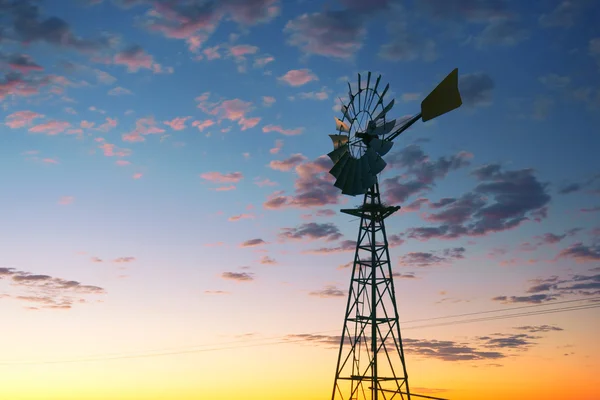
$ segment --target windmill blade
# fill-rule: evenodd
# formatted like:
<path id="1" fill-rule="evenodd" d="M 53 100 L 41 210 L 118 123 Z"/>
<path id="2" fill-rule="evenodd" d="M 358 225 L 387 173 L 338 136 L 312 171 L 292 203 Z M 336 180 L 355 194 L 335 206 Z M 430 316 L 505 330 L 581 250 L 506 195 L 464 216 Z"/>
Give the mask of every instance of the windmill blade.
<path id="1" fill-rule="evenodd" d="M 389 88 L 389 82 L 384 89 L 385 90 L 381 93 L 379 102 L 378 104 L 382 102 L 384 97 L 387 92 Z"/>
<path id="2" fill-rule="evenodd" d="M 373 176 L 370 171 L 370 169 L 367 156 L 363 154 L 359 161 L 361 165 L 361 188 L 359 194 L 364 194 L 374 183 L 375 178 Z"/>
<path id="3" fill-rule="evenodd" d="M 389 152 L 393 145 L 393 141 L 384 140 L 377 138 L 373 138 L 369 143 L 370 148 L 372 148 L 375 152 L 381 156 L 383 156 Z"/>
<path id="4" fill-rule="evenodd" d="M 348 136 L 346 135 L 329 135 L 329 136 L 332 140 L 334 147 L 334 149 L 337 149 L 344 145 L 348 143 Z"/>
<path id="5" fill-rule="evenodd" d="M 341 108 L 342 114 L 343 112 L 344 117 L 346 120 L 351 121 L 352 119 L 348 111 L 348 107 L 347 106 L 342 104 Z M 341 98 L 340 101 L 341 103 Z"/>
<path id="6" fill-rule="evenodd" d="M 456 68 L 421 102 L 421 111 L 422 119 L 424 122 L 440 116 L 461 106 L 462 102 L 458 86 L 458 69 Z"/>
<path id="7" fill-rule="evenodd" d="M 355 168 L 356 159 L 350 157 L 344 166 L 340 175 L 333 185 L 347 192 L 349 190 L 351 181 L 352 181 L 354 168 Z"/>
<path id="8" fill-rule="evenodd" d="M 353 172 L 353 177 L 351 186 L 349 194 L 353 196 L 357 194 L 360 194 L 363 186 L 362 181 L 363 169 L 363 165 L 359 158 L 355 164 L 355 169 Z"/>
<path id="9" fill-rule="evenodd" d="M 361 76 L 359 72 L 358 75 L 358 100 L 359 110 L 361 107 L 360 108 L 361 103 L 361 90 L 362 92 L 361 83 Z"/>
<path id="10" fill-rule="evenodd" d="M 392 99 L 392 100 L 374 119 L 374 121 L 376 121 L 380 119 L 386 115 L 386 113 L 390 111 L 394 105 L 395 99 Z"/>
<path id="11" fill-rule="evenodd" d="M 336 117 L 334 117 L 334 118 L 336 122 L 336 129 L 339 131 L 349 133 L 350 131 L 350 126 L 346 123 L 342 121 Z"/>
<path id="12" fill-rule="evenodd" d="M 365 154 L 367 158 L 369 164 L 369 168 L 372 175 L 376 175 L 384 169 L 387 164 L 370 146 L 366 151 Z"/>
<path id="13" fill-rule="evenodd" d="M 344 182 L 342 190 L 342 194 L 352 194 L 352 190 L 355 184 L 355 173 L 358 162 L 356 159 L 352 158 L 352 162 L 348 163 L 346 169 L 345 167 L 347 178 Z"/>
<path id="14" fill-rule="evenodd" d="M 396 120 L 392 120 L 392 121 L 387 122 L 378 126 L 376 126 L 376 128 L 369 132 L 369 134 L 375 136 L 384 135 L 390 133 L 396 126 L 397 125 Z"/>
<path id="15" fill-rule="evenodd" d="M 350 152 L 346 152 L 339 160 L 339 161 L 335 163 L 334 167 L 329 171 L 330 174 L 337 178 L 341 177 L 340 176 L 341 171 L 342 172 L 344 167 L 348 160 L 352 158 L 349 153 Z"/>
<path id="16" fill-rule="evenodd" d="M 328 154 L 328 155 L 335 165 L 336 164 L 337 164 L 345 154 L 348 154 L 348 146 L 343 146 L 336 149 L 329 153 Z"/>

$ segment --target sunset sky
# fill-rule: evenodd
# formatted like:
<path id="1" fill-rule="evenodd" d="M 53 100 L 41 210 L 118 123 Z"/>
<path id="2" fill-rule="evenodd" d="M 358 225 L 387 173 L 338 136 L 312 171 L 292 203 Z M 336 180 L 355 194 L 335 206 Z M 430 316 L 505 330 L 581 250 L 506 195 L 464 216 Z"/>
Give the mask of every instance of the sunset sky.
<path id="1" fill-rule="evenodd" d="M 342 196 L 328 172 L 336 117 L 359 73 L 371 71 L 391 86 L 386 98 L 396 100 L 390 119 L 419 113 L 420 102 L 453 68 L 458 68 L 463 107 L 428 123 L 418 122 L 396 140 L 379 180 L 384 202 L 403 207 L 386 221 L 410 386 L 415 393 L 454 399 L 554 399 L 597 400 L 600 396 L 600 156 L 600 5 L 597 1 L 435 0 L 0 0 L 0 331 L 0 398 L 4 400 L 201 400 L 315 400 L 330 399 L 359 221 L 338 211 L 361 204 L 362 197 Z"/>

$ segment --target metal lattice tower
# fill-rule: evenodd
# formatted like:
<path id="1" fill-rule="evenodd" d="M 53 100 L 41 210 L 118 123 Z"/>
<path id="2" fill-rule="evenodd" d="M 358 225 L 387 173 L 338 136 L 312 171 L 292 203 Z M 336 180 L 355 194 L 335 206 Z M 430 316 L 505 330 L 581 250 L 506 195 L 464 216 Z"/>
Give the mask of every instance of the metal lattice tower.
<path id="1" fill-rule="evenodd" d="M 366 86 L 362 86 L 362 76 L 358 74 L 357 91 L 352 92 L 352 86 L 348 83 L 349 103 L 341 105 L 342 119 L 335 118 L 338 134 L 330 135 L 334 148 L 328 155 L 335 165 L 329 171 L 336 179 L 334 185 L 347 195 L 353 196 L 364 194 L 363 204 L 355 209 L 344 209 L 340 211 L 360 218 L 360 225 L 333 389 L 332 400 L 364 400 L 411 399 L 411 396 L 437 399 L 431 396 L 418 395 L 410 392 L 398 317 L 398 313 L 384 220 L 398 210 L 400 206 L 385 206 L 381 201 L 377 175 L 385 169 L 386 163 L 383 158 L 393 146 L 394 139 L 419 120 L 428 121 L 457 108 L 462 104 L 458 87 L 458 70 L 454 69 L 421 103 L 421 112 L 409 119 L 387 120 L 387 114 L 394 106 L 394 99 L 384 106 L 384 97 L 389 88 L 389 84 L 379 92 L 380 75 L 371 87 L 371 71 L 367 75 Z"/>
<path id="2" fill-rule="evenodd" d="M 361 219 L 341 340 L 332 399 L 374 400 L 379 399 L 410 399 L 407 371 L 402 345 L 394 287 L 384 220 L 400 208 L 399 206 L 386 206 L 381 203 L 378 183 L 365 193 L 362 206 L 356 209 L 345 209 L 341 211 Z"/>

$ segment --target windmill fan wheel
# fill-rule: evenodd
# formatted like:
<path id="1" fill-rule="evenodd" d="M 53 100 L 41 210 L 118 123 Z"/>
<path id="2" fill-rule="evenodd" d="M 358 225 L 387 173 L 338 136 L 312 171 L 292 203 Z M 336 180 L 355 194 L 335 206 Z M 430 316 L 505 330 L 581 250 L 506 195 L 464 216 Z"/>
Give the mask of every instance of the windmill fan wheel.
<path id="1" fill-rule="evenodd" d="M 386 139 L 397 125 L 396 120 L 386 121 L 386 115 L 392 108 L 394 104 L 393 98 L 388 104 L 384 106 L 384 97 L 389 88 L 389 84 L 380 92 L 378 91 L 381 75 L 377 78 L 375 84 L 371 86 L 371 71 L 367 76 L 366 84 L 363 88 L 362 76 L 358 74 L 357 90 L 353 92 L 349 82 L 348 103 L 341 106 L 342 118 L 335 117 L 337 134 L 330 136 L 333 142 L 334 150 L 328 154 L 335 166 L 329 171 L 336 179 L 334 185 L 342 190 L 343 194 L 354 196 L 359 194 L 363 194 L 376 183 L 378 174 L 385 168 L 386 162 L 381 158 L 393 147 L 393 142 Z"/>

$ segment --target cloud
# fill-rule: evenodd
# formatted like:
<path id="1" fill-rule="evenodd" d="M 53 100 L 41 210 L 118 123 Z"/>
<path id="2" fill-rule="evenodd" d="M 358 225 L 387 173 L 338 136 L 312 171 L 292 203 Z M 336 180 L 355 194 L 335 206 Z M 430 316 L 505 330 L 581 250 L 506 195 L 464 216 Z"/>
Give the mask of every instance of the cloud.
<path id="1" fill-rule="evenodd" d="M 312 81 L 318 80 L 318 78 L 311 70 L 307 69 L 301 69 L 297 70 L 290 70 L 282 76 L 277 79 L 284 82 L 285 82 L 289 85 L 295 87 L 304 85 Z"/>
<path id="2" fill-rule="evenodd" d="M 449 248 L 442 251 L 418 252 L 410 252 L 405 255 L 400 257 L 399 265 L 423 267 L 432 266 L 449 263 L 455 260 L 464 259 L 465 247 L 457 247 L 455 248 Z"/>
<path id="3" fill-rule="evenodd" d="M 269 107 L 275 103 L 276 101 L 276 99 L 274 97 L 270 96 L 262 96 L 263 104 L 265 107 Z"/>
<path id="4" fill-rule="evenodd" d="M 414 32 L 414 28 L 410 29 L 405 21 L 397 21 L 401 17 L 396 17 L 394 22 L 389 22 L 387 26 L 388 36 L 390 41 L 380 46 L 378 55 L 382 58 L 391 61 L 413 61 L 419 59 L 426 62 L 430 62 L 437 59 L 437 49 L 435 41 L 425 35 Z"/>
<path id="5" fill-rule="evenodd" d="M 310 240 L 322 239 L 326 241 L 331 241 L 340 239 L 343 235 L 340 233 L 338 228 L 332 223 L 325 223 L 321 224 L 312 222 L 303 224 L 295 228 L 282 228 L 279 237 L 283 239 L 289 239 L 298 240 L 306 238 Z"/>
<path id="6" fill-rule="evenodd" d="M 253 281 L 254 279 L 253 274 L 244 272 L 223 272 L 221 276 L 223 279 L 232 280 L 240 282 L 244 282 Z"/>
<path id="7" fill-rule="evenodd" d="M 80 296 L 87 295 L 92 295 L 105 294 L 106 292 L 103 288 L 96 286 L 88 285 L 84 285 L 77 281 L 68 280 L 41 274 L 35 274 L 10 268 L 0 267 L 0 279 L 10 279 L 12 285 L 19 290 L 23 290 L 23 294 L 11 297 L 19 300 L 31 303 L 37 303 L 36 307 L 52 309 L 70 309 L 76 303 L 84 303 L 87 301 Z"/>
<path id="8" fill-rule="evenodd" d="M 306 160 L 306 157 L 300 153 L 297 153 L 292 155 L 286 159 L 282 160 L 274 160 L 269 163 L 270 168 L 275 170 L 284 171 L 288 171 L 295 167 L 299 165 Z"/>
<path id="9" fill-rule="evenodd" d="M 262 128 L 263 133 L 273 132 L 277 132 L 287 136 L 292 136 L 301 134 L 303 132 L 303 128 L 299 127 L 300 128 L 290 129 L 285 129 L 280 126 L 276 125 L 267 125 Z"/>
<path id="10" fill-rule="evenodd" d="M 26 127 L 31 125 L 35 119 L 44 117 L 44 115 L 32 111 L 27 110 L 23 111 L 18 111 L 8 115 L 5 119 L 5 125 L 13 129 Z"/>
<path id="11" fill-rule="evenodd" d="M 566 0 L 560 2 L 551 12 L 542 14 L 538 19 L 539 25 L 545 28 L 555 28 L 559 27 L 564 28 L 568 28 L 573 25 L 578 10 L 573 1 Z"/>
<path id="12" fill-rule="evenodd" d="M 200 175 L 200 177 L 211 182 L 220 183 L 236 183 L 243 179 L 243 174 L 240 172 L 233 172 L 224 174 L 219 172 L 208 172 Z"/>
<path id="13" fill-rule="evenodd" d="M 152 70 L 155 65 L 153 57 L 147 53 L 145 51 L 140 45 L 132 45 L 118 53 L 114 56 L 113 63 L 119 65 L 123 65 L 127 67 L 128 72 L 136 72 L 142 68 Z"/>
<path id="14" fill-rule="evenodd" d="M 335 298 L 344 297 L 348 294 L 345 291 L 341 290 L 334 286 L 327 286 L 323 289 L 309 292 L 309 295 L 324 298 Z"/>
<path id="15" fill-rule="evenodd" d="M 24 54 L 13 54 L 8 57 L 6 61 L 9 67 L 21 73 L 25 74 L 32 71 L 41 71 L 45 69 L 33 61 L 33 59 L 31 56 Z M 1 53 L 0 55 L 0 61 L 2 58 Z"/>
<path id="16" fill-rule="evenodd" d="M 200 132 L 209 127 L 214 125 L 215 123 L 213 120 L 209 119 L 203 121 L 197 120 L 196 120 L 192 122 L 192 126 L 196 127 Z"/>
<path id="17" fill-rule="evenodd" d="M 203 50 L 203 53 L 207 59 L 207 60 L 211 61 L 212 60 L 221 58 L 219 51 L 220 46 L 216 46 L 207 48 Z"/>
<path id="18" fill-rule="evenodd" d="M 570 246 L 565 249 L 561 250 L 557 258 L 571 258 L 579 262 L 595 262 L 600 261 L 600 244 L 593 245 L 587 246 L 580 242 L 578 242 Z"/>
<path id="19" fill-rule="evenodd" d="M 109 90 L 107 94 L 110 95 L 116 96 L 121 95 L 131 95 L 133 94 L 131 91 L 120 86 L 118 86 L 114 88 L 110 90 Z"/>
<path id="20" fill-rule="evenodd" d="M 270 257 L 265 255 L 264 257 L 263 255 L 259 261 L 260 264 L 265 265 L 273 265 L 277 264 L 277 261 L 274 259 Z"/>
<path id="21" fill-rule="evenodd" d="M 305 251 L 302 253 L 309 254 L 315 254 L 319 255 L 324 254 L 332 254 L 336 253 L 354 251 L 356 248 L 356 241 L 350 240 L 345 240 L 340 242 L 340 245 L 335 247 L 323 247 L 315 249 Z"/>
<path id="22" fill-rule="evenodd" d="M 143 175 L 142 173 L 136 173 L 132 175 L 132 178 L 138 180 L 136 179 L 141 179 Z"/>
<path id="23" fill-rule="evenodd" d="M 568 194 L 582 191 L 589 188 L 593 186 L 597 183 L 600 183 L 600 174 L 596 174 L 589 178 L 578 182 L 574 182 L 560 185 L 558 191 L 559 194 Z M 591 192 L 600 192 L 600 186 L 596 186 Z"/>
<path id="24" fill-rule="evenodd" d="M 329 91 L 326 87 L 322 87 L 320 91 L 302 92 L 299 93 L 298 96 L 301 99 L 308 99 L 322 101 L 328 99 L 330 90 Z"/>
<path id="25" fill-rule="evenodd" d="M 120 257 L 113 260 L 114 263 L 129 263 L 137 261 L 135 257 L 127 256 L 125 257 Z"/>
<path id="26" fill-rule="evenodd" d="M 19 0 L 17 1 L 4 1 L 0 6 L 2 12 L 6 19 L 4 22 L 2 36 L 19 41 L 22 44 L 32 44 L 36 42 L 45 42 L 56 46 L 74 49 L 83 52 L 93 52 L 108 47 L 110 43 L 109 38 L 101 38 L 90 40 L 77 37 L 72 31 L 68 23 L 59 17 L 51 16 L 46 17 L 42 15 L 42 10 L 37 1 L 25 0 Z"/>
<path id="27" fill-rule="evenodd" d="M 73 196 L 64 196 L 59 199 L 58 204 L 63 205 L 69 205 L 73 203 L 75 199 Z"/>
<path id="28" fill-rule="evenodd" d="M 475 41 L 477 48 L 482 48 L 494 45 L 505 46 L 514 46 L 530 37 L 528 30 L 521 25 L 515 18 L 500 18 L 491 20 L 480 34 L 476 37 Z"/>
<path id="29" fill-rule="evenodd" d="M 245 59 L 245 56 L 252 54 L 254 54 L 259 50 L 258 47 L 250 45 L 236 45 L 229 48 L 229 52 L 232 57 L 238 58 Z"/>
<path id="30" fill-rule="evenodd" d="M 253 247 L 266 244 L 267 242 L 260 238 L 255 238 L 257 239 L 252 239 L 244 241 L 240 246 L 241 247 Z"/>
<path id="31" fill-rule="evenodd" d="M 238 215 L 232 216 L 228 218 L 228 221 L 234 222 L 238 221 L 242 219 L 251 219 L 255 218 L 254 214 L 240 214 Z"/>
<path id="32" fill-rule="evenodd" d="M 266 66 L 268 64 L 276 60 L 273 56 L 266 55 L 264 56 L 255 57 L 254 62 L 253 64 L 254 68 L 262 68 Z"/>
<path id="33" fill-rule="evenodd" d="M 226 295 L 231 293 L 227 291 L 217 290 L 205 290 L 204 293 L 210 295 Z"/>
<path id="34" fill-rule="evenodd" d="M 575 295 L 580 298 L 585 297 L 591 297 L 600 295 L 600 274 L 592 275 L 582 275 L 576 274 L 568 278 L 561 278 L 555 275 L 548 278 L 539 278 L 529 280 L 529 287 L 526 291 L 526 295 L 516 296 L 497 296 L 491 299 L 494 301 L 499 301 L 506 304 L 517 303 L 527 303 L 538 304 L 558 299 L 562 297 Z"/>
<path id="35" fill-rule="evenodd" d="M 503 353 L 496 351 L 486 351 L 470 345 L 453 341 L 446 341 L 419 339 L 404 338 L 402 341 L 404 350 L 407 353 L 418 355 L 423 357 L 455 362 L 458 361 L 466 361 L 489 360 L 499 359 L 506 357 Z"/>
<path id="36" fill-rule="evenodd" d="M 254 183 L 256 185 L 260 187 L 269 186 L 274 186 L 278 184 L 266 178 L 265 179 L 255 178 Z"/>
<path id="37" fill-rule="evenodd" d="M 49 135 L 56 135 L 63 132 L 72 125 L 68 122 L 65 121 L 51 120 L 46 122 L 35 125 L 28 129 L 29 132 L 36 133 L 43 133 Z"/>
<path id="38" fill-rule="evenodd" d="M 555 331 L 561 331 L 565 330 L 561 328 L 556 326 L 546 325 L 540 325 L 536 326 L 526 325 L 528 326 L 523 326 L 515 327 L 514 329 L 526 331 L 530 333 L 546 332 Z"/>
<path id="39" fill-rule="evenodd" d="M 128 142 L 142 142 L 146 140 L 143 136 L 154 134 L 160 134 L 165 132 L 165 129 L 159 128 L 153 116 L 149 117 L 141 118 L 136 120 L 136 128 L 132 131 L 128 133 L 122 135 L 122 140 Z"/>
<path id="40" fill-rule="evenodd" d="M 349 9 L 337 11 L 327 11 L 320 13 L 304 14 L 288 22 L 283 30 L 288 36 L 288 44 L 300 48 L 305 54 L 315 54 L 327 57 L 342 59 L 350 59 L 362 46 L 366 31 L 364 24 L 364 15 Z"/>
<path id="41" fill-rule="evenodd" d="M 272 148 L 268 151 L 272 154 L 278 154 L 282 148 L 283 146 L 283 140 L 279 139 L 277 139 L 273 148 Z"/>
<path id="42" fill-rule="evenodd" d="M 490 106 L 492 103 L 492 91 L 495 86 L 494 82 L 490 76 L 484 73 L 473 73 L 471 74 L 465 74 L 460 77 L 459 82 L 459 88 L 463 104 L 468 107 L 481 107 Z"/>
<path id="43" fill-rule="evenodd" d="M 226 119 L 232 121 L 236 121 L 243 128 L 240 130 L 245 130 L 254 127 L 259 123 L 261 119 L 260 117 L 246 118 L 246 114 L 252 110 L 252 103 L 238 99 L 226 100 L 214 105 L 209 105 L 206 101 L 208 97 L 208 93 L 196 99 L 201 103 L 197 106 L 209 114 L 218 116 L 218 123 Z"/>
<path id="44" fill-rule="evenodd" d="M 279 0 L 253 0 L 249 1 L 223 0 L 215 3 L 195 2 L 187 2 L 183 3 L 165 2 L 156 3 L 151 13 L 147 14 L 145 25 L 151 31 L 161 32 L 164 36 L 174 39 L 188 39 L 195 36 L 201 37 L 205 40 L 214 32 L 221 21 L 225 19 L 229 19 L 243 26 L 249 26 L 270 21 L 280 13 Z"/>
<path id="45" fill-rule="evenodd" d="M 169 126 L 174 130 L 176 131 L 183 130 L 186 128 L 185 122 L 192 117 L 188 116 L 189 117 L 177 117 L 173 119 L 170 121 L 165 121 L 163 122 L 164 124 Z"/>
<path id="46" fill-rule="evenodd" d="M 494 232 L 509 230 L 515 228 L 525 221 L 532 219 L 539 221 L 544 218 L 550 198 L 547 192 L 548 183 L 542 183 L 537 180 L 532 169 L 513 170 L 503 172 L 499 164 L 490 164 L 475 169 L 472 173 L 480 182 L 473 191 L 467 193 L 433 213 L 426 215 L 427 221 L 443 223 L 435 227 L 412 228 L 407 231 L 408 238 L 423 240 L 435 238 L 446 239 L 453 239 L 463 236 L 482 236 Z"/>
<path id="47" fill-rule="evenodd" d="M 588 208 L 584 208 L 580 209 L 581 212 L 586 213 L 596 212 L 600 212 L 600 206 L 596 206 L 594 207 Z"/>
<path id="48" fill-rule="evenodd" d="M 269 209 L 278 209 L 286 207 L 304 208 L 319 207 L 331 204 L 337 204 L 340 196 L 339 190 L 333 186 L 333 178 L 327 173 L 333 166 L 330 159 L 326 156 L 321 156 L 315 160 L 301 163 L 295 167 L 297 178 L 294 185 L 295 189 L 294 195 L 288 196 L 284 195 L 284 192 L 276 192 L 270 195 L 263 207 Z"/>
<path id="49" fill-rule="evenodd" d="M 571 78 L 568 76 L 562 76 L 552 73 L 539 77 L 538 80 L 540 82 L 545 86 L 550 89 L 563 89 L 569 86 L 571 82 Z"/>
<path id="50" fill-rule="evenodd" d="M 404 168 L 408 170 L 408 173 L 397 177 L 385 179 L 382 183 L 385 188 L 385 200 L 391 203 L 401 203 L 407 200 L 409 197 L 430 191 L 434 186 L 435 180 L 445 178 L 449 172 L 470 165 L 471 154 L 466 152 L 460 152 L 448 158 L 442 157 L 432 161 L 423 151 L 418 145 L 409 145 L 402 150 L 391 154 L 388 158 L 388 166 L 395 168 Z M 407 182 L 406 178 L 411 178 Z"/>

